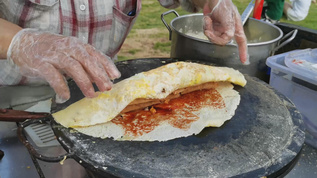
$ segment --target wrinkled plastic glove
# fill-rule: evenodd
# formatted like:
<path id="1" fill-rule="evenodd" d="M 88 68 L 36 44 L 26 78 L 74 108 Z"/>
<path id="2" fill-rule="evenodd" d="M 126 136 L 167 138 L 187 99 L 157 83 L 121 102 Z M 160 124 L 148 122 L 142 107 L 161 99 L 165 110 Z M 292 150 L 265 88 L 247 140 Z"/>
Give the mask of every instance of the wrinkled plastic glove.
<path id="1" fill-rule="evenodd" d="M 212 42 L 219 45 L 225 45 L 232 40 L 233 36 L 237 43 L 239 51 L 239 56 L 242 63 L 246 65 L 250 64 L 247 46 L 247 40 L 244 31 L 240 15 L 236 7 L 231 0 L 196 0 L 196 5 L 203 6 L 204 22 L 204 33 L 208 38 Z"/>
<path id="2" fill-rule="evenodd" d="M 18 67 L 21 74 L 26 77 L 41 78 L 47 81 L 57 94 L 56 102 L 64 102 L 70 98 L 70 92 L 66 81 L 63 74 L 65 74 L 73 79 L 86 97 L 94 97 L 97 95 L 93 87 L 92 83 L 95 82 L 100 91 L 110 90 L 112 86 L 111 80 L 120 77 L 120 73 L 110 58 L 98 51 L 89 44 L 85 44 L 75 37 L 67 37 L 47 32 L 41 32 L 34 29 L 23 29 L 16 34 L 12 40 L 8 50 L 7 57 L 9 61 Z"/>

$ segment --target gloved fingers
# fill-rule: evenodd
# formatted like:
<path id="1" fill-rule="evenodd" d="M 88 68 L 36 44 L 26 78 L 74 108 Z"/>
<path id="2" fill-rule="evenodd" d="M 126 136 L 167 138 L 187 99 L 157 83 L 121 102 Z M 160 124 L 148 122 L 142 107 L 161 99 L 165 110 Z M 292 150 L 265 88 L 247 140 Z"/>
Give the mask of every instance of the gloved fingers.
<path id="1" fill-rule="evenodd" d="M 58 96 L 58 98 L 62 99 L 63 101 L 67 101 L 70 97 L 70 92 L 67 84 L 63 76 L 52 64 L 48 63 L 43 63 L 42 66 L 41 64 L 37 70 L 40 76 L 42 76 L 50 85 Z"/>
<path id="2" fill-rule="evenodd" d="M 89 54 L 86 50 L 86 49 L 83 45 L 83 48 L 79 48 L 79 50 L 74 51 L 72 55 L 73 58 L 79 62 L 88 75 L 90 77 L 91 81 L 95 82 L 100 91 L 104 91 L 109 90 L 112 88 L 112 83 L 109 78 L 107 73 L 103 67 L 102 63 L 95 57 L 90 55 Z"/>
<path id="3" fill-rule="evenodd" d="M 216 44 L 221 45 L 225 45 L 230 41 L 233 36 L 233 35 L 230 30 L 224 30 L 223 32 L 217 31 L 214 30 L 213 23 L 212 19 L 208 16 L 205 16 L 204 19 L 204 23 L 203 30 L 204 28 L 204 33 L 210 41 Z"/>
<path id="4" fill-rule="evenodd" d="M 208 2 L 206 2 L 203 7 L 203 15 L 205 16 L 209 16 L 212 11 L 212 10 Z"/>
<path id="5" fill-rule="evenodd" d="M 121 75 L 121 74 L 111 59 L 107 56 L 96 50 L 91 46 L 89 45 L 85 45 L 87 51 L 91 56 L 96 57 L 101 64 L 102 64 L 110 79 L 113 80 L 120 77 Z"/>
<path id="6" fill-rule="evenodd" d="M 236 38 L 235 38 L 238 45 L 239 55 L 240 61 L 243 63 L 241 64 L 248 65 L 250 64 L 248 51 L 247 47 L 247 43 L 246 45 L 245 41 L 240 41 L 242 40 L 238 38 L 241 38 L 236 36 Z"/>
<path id="7" fill-rule="evenodd" d="M 212 31 L 205 30 L 204 33 L 207 37 L 209 40 L 210 41 L 216 44 L 224 46 L 225 45 L 229 42 L 230 42 L 230 38 L 231 39 L 226 33 L 224 33 L 219 36 L 215 35 Z"/>
<path id="8" fill-rule="evenodd" d="M 219 4 L 224 5 L 226 3 L 220 0 L 218 2 L 214 1 L 208 2 L 205 5 L 203 9 L 204 19 L 204 27 L 203 25 L 204 34 L 207 36 L 210 41 L 216 44 L 221 45 L 226 45 L 233 38 L 234 34 L 234 22 L 232 21 L 231 14 L 225 14 L 228 10 L 228 8 L 223 9 L 219 7 Z"/>
<path id="9" fill-rule="evenodd" d="M 57 64 L 59 68 L 60 68 L 69 76 L 73 79 L 81 90 L 83 94 L 87 97 L 95 97 L 96 95 L 95 91 L 93 87 L 92 83 L 87 74 L 87 71 L 85 71 L 81 63 L 78 61 L 70 57 L 66 58 L 68 59 L 64 59 L 64 61 L 67 61 L 67 64 Z"/>
<path id="10" fill-rule="evenodd" d="M 111 89 L 112 83 L 109 78 L 108 75 L 112 78 L 116 78 L 120 76 L 120 74 L 113 62 L 109 60 L 107 56 L 103 55 L 91 46 L 80 42 L 77 38 L 71 37 L 66 37 L 49 33 L 33 31 L 28 33 L 25 32 L 21 39 L 17 37 L 16 42 L 12 45 L 15 49 L 13 54 L 9 56 L 16 65 L 20 67 L 20 69 L 24 71 L 25 76 L 35 77 L 39 76 L 45 78 L 54 89 L 60 99 L 67 100 L 69 97 L 69 90 L 61 72 L 64 72 L 74 79 L 76 83 L 82 91 L 85 96 L 90 97 L 96 96 L 92 83 L 94 81 L 100 90 L 103 91 Z"/>
<path id="11" fill-rule="evenodd" d="M 91 61 L 86 61 L 86 65 L 83 66 L 85 70 L 86 70 L 90 77 L 96 84 L 100 91 L 106 91 L 111 89 L 113 84 L 112 83 L 109 78 L 107 73 L 104 69 L 101 63 L 100 63 L 96 61 L 93 61 L 89 60 Z M 93 58 L 92 56 L 91 58 Z"/>
<path id="12" fill-rule="evenodd" d="M 235 20 L 235 39 L 237 43 L 238 47 L 240 60 L 243 64 L 247 65 L 250 64 L 249 59 L 247 43 L 247 39 L 245 34 L 244 31 L 242 22 L 238 11 L 236 7 L 235 8 L 234 14 Z"/>

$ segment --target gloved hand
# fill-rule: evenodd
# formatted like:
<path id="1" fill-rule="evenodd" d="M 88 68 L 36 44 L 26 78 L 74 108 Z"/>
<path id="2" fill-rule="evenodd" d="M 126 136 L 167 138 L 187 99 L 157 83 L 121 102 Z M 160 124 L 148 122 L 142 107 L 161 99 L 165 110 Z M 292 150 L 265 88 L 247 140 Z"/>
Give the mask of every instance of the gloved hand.
<path id="1" fill-rule="evenodd" d="M 7 57 L 9 61 L 14 63 L 18 67 L 21 74 L 29 78 L 32 77 L 42 78 L 47 81 L 57 94 L 57 98 L 60 102 L 64 102 L 70 98 L 70 92 L 66 81 L 63 75 L 66 74 L 74 80 L 86 97 L 94 97 L 97 95 L 94 90 L 92 82 L 95 82 L 100 91 L 110 90 L 112 86 L 112 83 L 110 79 L 114 79 L 120 77 L 120 73 L 110 58 L 95 49 L 95 48 L 88 44 L 83 43 L 74 37 L 67 37 L 46 32 L 41 32 L 34 29 L 23 29 L 16 34 L 12 40 L 8 50 Z"/>
<path id="2" fill-rule="evenodd" d="M 203 8 L 204 20 L 204 32 L 210 41 L 216 44 L 222 45 L 226 45 L 234 37 L 236 41 L 238 46 L 240 59 L 242 63 L 246 65 L 249 64 L 249 57 L 247 47 L 247 41 L 242 24 L 240 15 L 236 7 L 231 0 L 192 0 L 196 6 Z"/>

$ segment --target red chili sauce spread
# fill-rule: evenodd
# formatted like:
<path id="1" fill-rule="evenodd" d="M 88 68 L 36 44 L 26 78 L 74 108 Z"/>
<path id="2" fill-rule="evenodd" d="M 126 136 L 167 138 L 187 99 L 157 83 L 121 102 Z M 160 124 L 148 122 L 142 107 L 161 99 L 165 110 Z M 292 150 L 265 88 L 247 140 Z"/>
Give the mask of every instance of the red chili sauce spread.
<path id="1" fill-rule="evenodd" d="M 220 109 L 225 107 L 224 101 L 222 97 L 216 89 L 204 89 L 185 94 L 177 98 L 171 100 L 166 103 L 154 105 L 151 109 L 147 110 L 141 110 L 128 112 L 114 118 L 112 122 L 123 127 L 126 135 L 140 136 L 153 130 L 163 122 L 167 122 L 173 127 L 186 130 L 190 128 L 191 124 L 200 118 L 193 113 L 199 110 L 204 107 L 210 106 L 216 109 Z"/>

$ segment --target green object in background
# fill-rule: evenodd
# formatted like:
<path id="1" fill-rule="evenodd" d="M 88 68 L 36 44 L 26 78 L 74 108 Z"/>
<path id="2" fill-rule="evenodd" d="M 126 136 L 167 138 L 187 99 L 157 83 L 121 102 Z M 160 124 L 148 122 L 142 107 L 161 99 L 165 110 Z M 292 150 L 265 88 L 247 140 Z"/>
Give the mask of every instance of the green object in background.
<path id="1" fill-rule="evenodd" d="M 283 15 L 284 0 L 265 0 L 267 4 L 267 7 L 266 12 L 265 12 L 268 17 L 273 20 L 280 20 Z"/>

